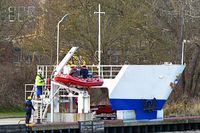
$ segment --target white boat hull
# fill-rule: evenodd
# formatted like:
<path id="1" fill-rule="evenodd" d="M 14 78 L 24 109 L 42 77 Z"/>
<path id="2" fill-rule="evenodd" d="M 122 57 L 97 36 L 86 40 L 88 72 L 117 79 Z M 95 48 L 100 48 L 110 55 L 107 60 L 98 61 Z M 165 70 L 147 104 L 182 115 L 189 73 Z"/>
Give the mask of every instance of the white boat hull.
<path id="1" fill-rule="evenodd" d="M 115 78 L 116 79 L 110 79 L 104 80 L 104 82 L 103 87 L 104 87 L 108 88 L 109 92 L 109 96 L 111 105 L 114 110 L 135 110 L 136 114 L 136 118 L 137 120 L 144 119 L 157 119 L 157 111 L 158 111 L 162 110 L 168 98 L 172 91 L 170 84 L 178 81 L 185 67 L 184 65 L 176 65 L 168 64 L 166 65 L 124 65 L 118 74 Z"/>

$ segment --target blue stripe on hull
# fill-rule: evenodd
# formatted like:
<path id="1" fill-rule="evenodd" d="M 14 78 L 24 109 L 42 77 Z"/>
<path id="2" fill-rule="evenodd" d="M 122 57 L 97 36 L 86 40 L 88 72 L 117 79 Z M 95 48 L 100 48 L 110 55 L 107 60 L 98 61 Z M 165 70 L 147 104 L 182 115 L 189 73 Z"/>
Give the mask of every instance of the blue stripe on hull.
<path id="1" fill-rule="evenodd" d="M 166 101 L 167 100 L 161 100 L 157 99 L 156 102 L 156 109 L 154 111 L 150 112 L 144 110 L 144 100 L 142 99 L 110 99 L 110 100 L 112 107 L 113 110 L 135 110 L 136 115 L 136 119 L 138 120 L 145 119 L 156 119 L 157 117 L 157 110 L 161 110 L 163 107 Z M 148 99 L 151 100 L 153 99 Z"/>

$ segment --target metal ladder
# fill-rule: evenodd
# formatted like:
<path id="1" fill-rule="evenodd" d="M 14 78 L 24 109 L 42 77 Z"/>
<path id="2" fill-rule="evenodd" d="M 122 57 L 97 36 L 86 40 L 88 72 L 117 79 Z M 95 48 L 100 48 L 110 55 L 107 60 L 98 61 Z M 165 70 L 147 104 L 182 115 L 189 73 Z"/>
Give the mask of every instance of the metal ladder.
<path id="1" fill-rule="evenodd" d="M 50 92 L 46 86 L 46 88 L 44 92 L 44 98 L 42 99 L 41 110 L 41 118 L 43 122 L 45 119 L 48 107 L 50 104 Z"/>
<path id="2" fill-rule="evenodd" d="M 45 85 L 44 89 L 43 94 L 40 100 L 39 100 L 34 97 L 33 100 L 33 105 L 35 109 L 35 110 L 32 115 L 33 121 L 34 122 L 38 123 L 43 122 L 45 121 L 45 117 L 49 104 L 50 104 L 49 99 L 50 92 Z"/>

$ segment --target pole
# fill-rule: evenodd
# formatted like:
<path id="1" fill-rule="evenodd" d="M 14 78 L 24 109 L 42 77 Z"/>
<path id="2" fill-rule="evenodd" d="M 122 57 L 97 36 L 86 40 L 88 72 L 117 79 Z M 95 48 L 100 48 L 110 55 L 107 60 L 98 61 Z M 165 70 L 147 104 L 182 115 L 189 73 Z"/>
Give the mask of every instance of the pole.
<path id="1" fill-rule="evenodd" d="M 101 12 L 100 5 L 99 3 L 99 11 L 98 12 L 94 12 L 94 14 L 98 14 L 98 68 L 99 66 L 98 73 L 99 78 L 100 76 L 100 72 L 101 58 L 101 29 L 100 31 L 101 27 L 101 24 L 100 26 L 101 21 L 100 16 L 101 18 L 101 14 L 105 14 L 105 12 Z"/>
<path id="2" fill-rule="evenodd" d="M 98 38 L 98 56 L 99 62 L 98 60 L 99 65 L 98 63 L 99 67 L 99 69 L 98 74 L 100 78 L 100 71 L 101 67 L 100 69 L 101 61 L 101 30 L 100 32 L 101 27 L 100 24 L 101 24 L 100 20 L 101 22 L 100 17 L 100 3 L 99 5 L 99 25 L 98 29 L 99 27 Z"/>
<path id="3" fill-rule="evenodd" d="M 183 40 L 182 43 L 182 50 L 181 61 L 181 65 L 183 65 L 184 61 L 184 47 L 186 40 Z"/>
<path id="4" fill-rule="evenodd" d="M 185 47 L 185 43 L 190 43 L 190 40 L 184 40 L 183 38 L 182 45 L 182 50 L 181 61 L 181 65 L 184 65 L 184 57 Z"/>
<path id="5" fill-rule="evenodd" d="M 59 22 L 57 25 L 57 64 L 58 66 L 59 54 Z"/>
<path id="6" fill-rule="evenodd" d="M 50 94 L 51 108 L 51 123 L 55 122 L 54 121 L 54 104 L 53 106 L 54 102 L 53 95 L 54 89 L 54 85 L 51 81 L 51 87 Z"/>
<path id="7" fill-rule="evenodd" d="M 60 23 L 64 20 L 67 15 L 68 17 L 68 14 L 65 14 L 57 24 L 57 64 L 58 66 L 59 56 L 59 27 Z"/>
<path id="8" fill-rule="evenodd" d="M 179 31 L 178 35 L 179 39 L 178 38 L 177 53 L 178 54 L 177 59 L 178 63 L 182 63 L 181 64 L 183 63 L 178 61 L 182 61 L 182 57 L 183 51 L 182 50 L 184 43 L 184 6 L 183 4 L 179 15 L 180 18 L 179 19 L 180 23 L 179 21 Z"/>

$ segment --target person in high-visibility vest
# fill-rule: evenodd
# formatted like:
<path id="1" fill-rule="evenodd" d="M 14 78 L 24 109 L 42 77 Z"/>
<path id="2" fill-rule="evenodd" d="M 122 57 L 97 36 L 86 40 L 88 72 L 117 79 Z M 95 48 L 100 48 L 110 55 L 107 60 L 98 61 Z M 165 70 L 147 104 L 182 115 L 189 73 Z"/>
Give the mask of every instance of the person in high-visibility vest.
<path id="1" fill-rule="evenodd" d="M 43 89 L 45 85 L 45 81 L 43 76 L 42 75 L 42 71 L 39 69 L 37 73 L 35 81 L 35 85 L 37 86 L 37 98 L 39 99 L 43 92 Z"/>
<path id="2" fill-rule="evenodd" d="M 29 124 L 30 118 L 31 118 L 32 110 L 36 111 L 35 110 L 34 108 L 31 100 L 32 100 L 32 97 L 30 96 L 26 99 L 28 99 L 26 102 L 25 106 L 27 107 L 25 107 L 26 111 L 26 122 L 25 120 L 26 124 Z"/>

